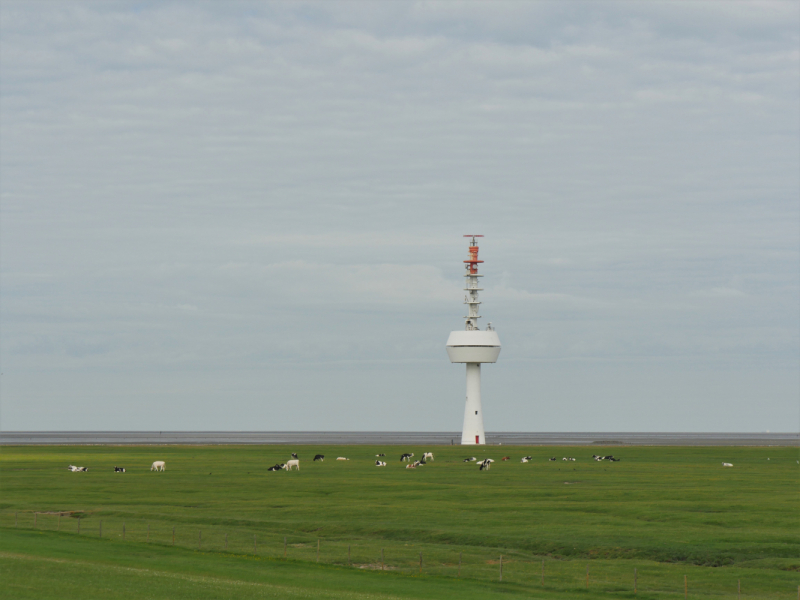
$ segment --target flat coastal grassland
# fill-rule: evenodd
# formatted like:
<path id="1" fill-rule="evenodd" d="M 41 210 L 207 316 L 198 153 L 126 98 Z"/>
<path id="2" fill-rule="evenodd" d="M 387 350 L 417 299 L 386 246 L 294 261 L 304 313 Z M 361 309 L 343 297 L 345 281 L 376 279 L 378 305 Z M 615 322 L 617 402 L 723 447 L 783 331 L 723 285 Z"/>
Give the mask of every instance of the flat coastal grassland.
<path id="1" fill-rule="evenodd" d="M 410 447 L 388 446 L 53 446 L 0 448 L 0 595 L 4 598 L 491 598 L 738 598 L 796 599 L 800 591 L 800 450 L 796 448 L 730 447 Z M 426 449 L 435 453 L 435 461 L 411 471 L 399 459 L 402 452 L 413 452 L 418 459 Z M 300 454 L 300 472 L 267 472 L 268 466 L 289 460 L 291 451 Z M 469 456 L 496 459 L 488 473 L 462 460 Z M 614 454 L 621 462 L 594 462 L 591 454 Z M 151 462 L 166 460 L 166 472 L 150 472 Z M 87 473 L 67 472 L 69 463 L 90 468 Z M 387 467 L 373 466 L 378 453 L 386 453 Z M 314 454 L 325 454 L 324 462 L 311 462 Z M 114 473 L 114 466 L 126 467 L 127 473 Z"/>

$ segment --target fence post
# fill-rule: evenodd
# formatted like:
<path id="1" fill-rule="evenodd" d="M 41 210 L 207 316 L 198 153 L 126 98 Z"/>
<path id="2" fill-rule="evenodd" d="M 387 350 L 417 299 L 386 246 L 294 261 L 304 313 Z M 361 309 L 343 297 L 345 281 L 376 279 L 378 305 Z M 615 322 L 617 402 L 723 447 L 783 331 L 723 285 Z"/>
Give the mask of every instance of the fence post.
<path id="1" fill-rule="evenodd" d="M 18 525 L 18 514 L 19 513 L 15 512 L 15 529 Z"/>
<path id="2" fill-rule="evenodd" d="M 57 531 L 60 531 L 60 527 L 61 517 L 62 516 L 60 512 L 58 518 Z"/>
<path id="3" fill-rule="evenodd" d="M 147 536 L 146 540 L 149 544 L 150 529 L 150 525 L 148 522 L 147 531 Z"/>
<path id="4" fill-rule="evenodd" d="M 174 547 L 175 543 L 175 528 L 173 525 L 172 536 L 172 544 Z"/>
<path id="5" fill-rule="evenodd" d="M 741 579 L 737 580 L 737 596 L 738 600 L 740 600 L 741 596 L 741 585 L 740 580 Z"/>
<path id="6" fill-rule="evenodd" d="M 201 539 L 202 531 L 200 530 L 198 530 L 198 548 L 200 551 L 201 547 Z"/>
<path id="7" fill-rule="evenodd" d="M 422 568 L 422 564 L 423 560 L 422 556 L 422 552 L 420 552 L 419 555 L 419 574 L 421 574 Z"/>
<path id="8" fill-rule="evenodd" d="M 500 564 L 499 562 L 500 568 L 500 576 L 499 580 L 502 582 L 503 569 L 502 568 L 502 555 L 500 555 Z"/>
<path id="9" fill-rule="evenodd" d="M 320 540 L 318 537 L 317 552 L 316 557 L 316 561 L 318 564 L 319 560 L 320 544 Z"/>
<path id="10" fill-rule="evenodd" d="M 254 533 L 254 554 L 258 553 L 257 552 L 257 534 Z"/>
<path id="11" fill-rule="evenodd" d="M 348 564 L 350 567 L 351 563 L 351 545 L 348 545 Z"/>
<path id="12" fill-rule="evenodd" d="M 36 511 L 34 514 L 34 527 L 38 526 L 37 525 L 37 520 L 38 514 Z"/>
<path id="13" fill-rule="evenodd" d="M 125 524 L 123 521 L 122 530 L 122 537 L 123 541 L 125 541 L 125 537 L 126 531 Z"/>
<path id="14" fill-rule="evenodd" d="M 684 577 L 684 590 L 685 600 L 688 598 L 688 579 L 686 574 Z"/>
<path id="15" fill-rule="evenodd" d="M 384 550 L 382 547 L 381 552 L 381 569 L 383 572 L 384 568 Z"/>
<path id="16" fill-rule="evenodd" d="M 586 572 L 586 587 L 588 590 L 589 584 L 589 563 L 587 563 Z"/>
<path id="17" fill-rule="evenodd" d="M 458 577 L 460 578 L 461 569 L 462 563 L 462 552 L 460 552 L 459 555 L 459 560 Z"/>
<path id="18" fill-rule="evenodd" d="M 638 572 L 636 567 L 634 570 L 634 594 L 638 593 L 637 592 L 637 586 Z"/>
<path id="19" fill-rule="evenodd" d="M 283 557 L 286 558 L 287 548 L 287 539 L 285 535 L 284 540 Z"/>
<path id="20" fill-rule="evenodd" d="M 226 531 L 225 538 L 225 546 L 224 548 L 227 552 L 228 544 L 228 534 Z"/>
<path id="21" fill-rule="evenodd" d="M 541 585 L 544 586 L 544 575 L 545 563 L 544 559 L 542 559 L 541 578 Z"/>
<path id="22" fill-rule="evenodd" d="M 99 523 L 99 536 L 101 539 L 102 535 L 102 520 L 100 520 Z"/>
<path id="23" fill-rule="evenodd" d="M 82 518 L 78 517 L 78 523 L 77 530 L 77 534 L 80 535 L 80 531 L 81 519 Z"/>

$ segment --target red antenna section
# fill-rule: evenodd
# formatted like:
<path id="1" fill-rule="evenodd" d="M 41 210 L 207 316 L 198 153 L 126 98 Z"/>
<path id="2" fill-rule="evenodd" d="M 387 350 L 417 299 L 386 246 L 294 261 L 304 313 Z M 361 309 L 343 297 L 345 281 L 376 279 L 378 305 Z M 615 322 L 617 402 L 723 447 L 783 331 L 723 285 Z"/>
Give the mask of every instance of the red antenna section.
<path id="1" fill-rule="evenodd" d="M 478 259 L 479 248 L 475 238 L 484 237 L 483 235 L 477 234 L 467 234 L 462 237 L 468 237 L 472 238 L 472 242 L 469 248 L 470 259 L 463 262 L 469 264 L 469 274 L 477 274 L 477 264 L 485 262 Z"/>

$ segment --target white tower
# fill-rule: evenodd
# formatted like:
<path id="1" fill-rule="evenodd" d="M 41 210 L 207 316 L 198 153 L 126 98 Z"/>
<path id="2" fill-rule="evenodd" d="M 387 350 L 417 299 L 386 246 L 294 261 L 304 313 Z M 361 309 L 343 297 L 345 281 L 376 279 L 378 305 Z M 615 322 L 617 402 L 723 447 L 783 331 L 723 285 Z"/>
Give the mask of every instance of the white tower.
<path id="1" fill-rule="evenodd" d="M 473 239 L 469 248 L 469 259 L 465 261 L 466 294 L 464 303 L 468 305 L 465 330 L 451 332 L 446 345 L 448 355 L 451 363 L 466 363 L 466 401 L 461 444 L 466 445 L 485 444 L 485 436 L 480 391 L 480 373 L 481 363 L 496 363 L 501 349 L 499 337 L 489 322 L 485 331 L 480 330 L 478 326 L 478 309 L 481 304 L 478 300 L 479 284 L 478 263 L 483 263 L 478 257 L 478 246 L 476 240 L 483 235 L 464 235 Z"/>

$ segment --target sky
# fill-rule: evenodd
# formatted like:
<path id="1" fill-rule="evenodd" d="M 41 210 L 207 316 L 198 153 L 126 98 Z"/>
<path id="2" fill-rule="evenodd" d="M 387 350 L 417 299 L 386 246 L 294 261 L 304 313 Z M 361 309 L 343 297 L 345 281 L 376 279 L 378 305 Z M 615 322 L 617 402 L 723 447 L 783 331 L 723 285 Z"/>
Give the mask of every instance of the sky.
<path id="1" fill-rule="evenodd" d="M 464 411 L 465 365 L 449 363 L 444 347 L 449 331 L 463 329 L 463 234 L 481 234 L 483 325 L 491 321 L 504 344 L 498 362 L 481 369 L 486 431 L 606 431 L 747 432 L 800 431 L 800 3 L 787 2 L 43 2 L 4 0 L 0 13 L 0 430 L 460 431 Z"/>

